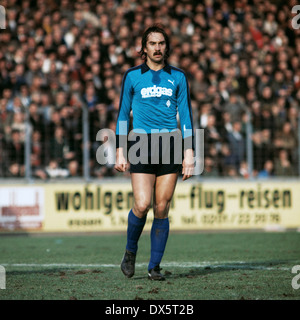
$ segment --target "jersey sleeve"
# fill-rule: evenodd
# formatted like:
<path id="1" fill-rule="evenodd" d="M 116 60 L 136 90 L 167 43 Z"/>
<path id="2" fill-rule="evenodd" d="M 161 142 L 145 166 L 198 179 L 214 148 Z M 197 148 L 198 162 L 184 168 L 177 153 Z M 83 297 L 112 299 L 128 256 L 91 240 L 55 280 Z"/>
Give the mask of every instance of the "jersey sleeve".
<path id="1" fill-rule="evenodd" d="M 182 72 L 182 77 L 178 89 L 177 100 L 177 104 L 180 122 L 180 124 L 184 145 L 184 149 L 194 149 L 194 133 L 192 113 L 191 103 L 190 98 L 190 94 L 188 82 L 185 74 Z"/>
<path id="2" fill-rule="evenodd" d="M 127 137 L 129 129 L 130 119 L 130 114 L 133 94 L 133 90 L 130 78 L 127 71 L 123 78 L 121 92 L 120 96 L 119 111 L 116 127 L 116 147 L 118 148 L 123 146 L 126 139 L 127 142 Z"/>

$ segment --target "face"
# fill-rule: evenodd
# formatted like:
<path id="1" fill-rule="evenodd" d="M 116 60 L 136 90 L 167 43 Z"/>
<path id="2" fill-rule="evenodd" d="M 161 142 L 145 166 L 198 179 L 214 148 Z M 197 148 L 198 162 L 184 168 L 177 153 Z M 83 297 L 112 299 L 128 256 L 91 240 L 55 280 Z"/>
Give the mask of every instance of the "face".
<path id="1" fill-rule="evenodd" d="M 148 58 L 151 62 L 158 63 L 162 63 L 164 60 L 165 55 L 166 51 L 166 43 L 163 34 L 154 32 L 148 35 L 148 37 L 144 51 L 147 55 L 147 60 Z"/>

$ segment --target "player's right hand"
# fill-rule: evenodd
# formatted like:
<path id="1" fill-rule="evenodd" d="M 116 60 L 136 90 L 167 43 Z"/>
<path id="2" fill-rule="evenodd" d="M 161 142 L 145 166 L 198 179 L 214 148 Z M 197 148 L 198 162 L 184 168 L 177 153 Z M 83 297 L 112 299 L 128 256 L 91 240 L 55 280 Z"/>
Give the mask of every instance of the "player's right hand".
<path id="1" fill-rule="evenodd" d="M 117 171 L 121 172 L 125 172 L 127 170 L 128 164 L 123 154 L 123 150 L 122 150 L 119 148 L 118 147 L 116 154 L 116 163 L 114 167 Z"/>

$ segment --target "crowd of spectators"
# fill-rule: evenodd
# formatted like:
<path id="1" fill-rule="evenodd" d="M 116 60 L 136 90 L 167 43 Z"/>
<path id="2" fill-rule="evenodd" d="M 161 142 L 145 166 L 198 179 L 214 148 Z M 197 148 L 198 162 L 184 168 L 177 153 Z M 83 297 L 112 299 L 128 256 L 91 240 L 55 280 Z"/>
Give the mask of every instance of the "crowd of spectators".
<path id="1" fill-rule="evenodd" d="M 6 28 L 0 31 L 0 177 L 22 177 L 25 173 L 24 160 L 26 128 L 27 121 L 31 124 L 31 165 L 33 177 L 41 178 L 83 176 L 83 108 L 88 108 L 89 126 L 90 173 L 93 178 L 117 174 L 111 167 L 101 166 L 96 159 L 96 152 L 101 142 L 96 140 L 97 132 L 105 127 L 114 130 L 118 113 L 122 77 L 127 69 L 143 62 L 138 54 L 142 33 L 148 26 L 158 22 L 165 26 L 171 40 L 171 51 L 169 63 L 184 70 L 189 80 L 194 127 L 204 129 L 205 150 L 204 177 L 249 177 L 249 164 L 247 160 L 247 123 L 251 122 L 253 133 L 251 139 L 253 147 L 253 176 L 261 177 L 298 175 L 298 121 L 300 97 L 300 31 L 292 28 L 292 8 L 297 1 L 247 0 L 207 0 L 203 1 L 183 0 L 149 0 L 145 1 L 127 0 L 4 0 L 0 2 L 6 11 Z"/>

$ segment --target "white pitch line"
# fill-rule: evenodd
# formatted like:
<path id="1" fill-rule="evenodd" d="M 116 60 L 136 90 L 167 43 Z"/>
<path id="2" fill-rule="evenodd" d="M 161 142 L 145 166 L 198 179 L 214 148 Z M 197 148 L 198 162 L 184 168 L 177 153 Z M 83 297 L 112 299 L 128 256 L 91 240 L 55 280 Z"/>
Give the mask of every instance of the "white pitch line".
<path id="1" fill-rule="evenodd" d="M 240 261 L 206 261 L 204 262 L 169 262 L 161 263 L 162 268 L 163 267 L 188 268 L 208 268 L 215 269 L 219 268 L 228 269 L 238 269 L 261 270 L 291 270 L 291 268 L 283 267 L 269 267 L 255 263 Z M 121 264 L 85 264 L 63 263 L 50 263 L 46 264 L 28 263 L 0 263 L 0 265 L 4 267 L 21 268 L 25 268 L 29 267 L 34 268 L 119 268 Z M 135 267 L 147 267 L 149 263 L 137 263 Z M 288 261 L 291 263 L 293 261 Z"/>

